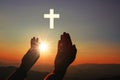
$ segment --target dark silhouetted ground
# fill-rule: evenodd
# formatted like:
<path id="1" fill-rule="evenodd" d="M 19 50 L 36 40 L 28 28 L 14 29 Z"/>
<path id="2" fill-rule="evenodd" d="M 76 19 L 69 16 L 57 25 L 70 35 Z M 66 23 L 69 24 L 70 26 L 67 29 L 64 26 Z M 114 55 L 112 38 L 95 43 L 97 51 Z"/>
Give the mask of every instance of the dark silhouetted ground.
<path id="1" fill-rule="evenodd" d="M 65 76 L 64 80 L 120 80 L 120 64 L 80 64 L 80 65 L 69 67 L 69 68 Z M 42 80 L 45 76 L 46 74 L 47 76 L 48 72 L 42 72 L 34 71 L 30 71 L 28 74 L 28 75 L 26 79 L 27 80 Z M 8 67 L 0 67 L 0 80 L 5 80 L 10 74 L 16 70 L 16 67 L 10 66 Z"/>

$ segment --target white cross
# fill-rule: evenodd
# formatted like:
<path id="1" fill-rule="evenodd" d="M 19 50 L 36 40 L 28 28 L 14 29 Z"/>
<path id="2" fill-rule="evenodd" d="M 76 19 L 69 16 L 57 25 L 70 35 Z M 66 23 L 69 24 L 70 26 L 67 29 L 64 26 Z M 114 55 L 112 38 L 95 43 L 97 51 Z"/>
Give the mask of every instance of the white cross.
<path id="1" fill-rule="evenodd" d="M 54 9 L 50 9 L 50 13 L 48 14 L 44 14 L 44 18 L 49 18 L 50 20 L 50 29 L 54 29 L 54 18 L 60 18 L 60 14 L 54 14 Z"/>

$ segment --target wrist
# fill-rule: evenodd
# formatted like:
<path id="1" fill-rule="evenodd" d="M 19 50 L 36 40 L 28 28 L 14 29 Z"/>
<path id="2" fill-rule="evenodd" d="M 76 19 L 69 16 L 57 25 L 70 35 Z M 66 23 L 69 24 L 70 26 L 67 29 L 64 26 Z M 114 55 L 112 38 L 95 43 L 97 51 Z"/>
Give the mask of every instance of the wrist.
<path id="1" fill-rule="evenodd" d="M 27 72 L 25 68 L 21 66 L 17 69 L 17 71 L 27 74 Z"/>
<path id="2" fill-rule="evenodd" d="M 67 67 L 58 67 L 54 69 L 53 72 L 58 80 L 62 80 L 67 70 Z"/>
<path id="3" fill-rule="evenodd" d="M 55 72 L 63 72 L 64 71 L 65 72 L 67 70 L 68 66 L 64 65 L 55 65 L 54 73 Z"/>
<path id="4" fill-rule="evenodd" d="M 26 75 L 28 71 L 29 71 L 26 66 L 20 65 L 21 66 L 17 69 L 21 72 L 24 72 Z"/>
<path id="5" fill-rule="evenodd" d="M 15 73 L 16 78 L 21 78 L 19 79 L 24 78 L 28 75 L 27 74 L 22 68 L 18 68 Z"/>
<path id="6" fill-rule="evenodd" d="M 64 74 L 62 73 L 66 74 L 64 73 L 68 70 L 67 69 L 63 69 L 59 68 L 61 69 L 54 69 L 53 73 L 57 75 L 58 74 L 59 75 L 60 74 Z"/>

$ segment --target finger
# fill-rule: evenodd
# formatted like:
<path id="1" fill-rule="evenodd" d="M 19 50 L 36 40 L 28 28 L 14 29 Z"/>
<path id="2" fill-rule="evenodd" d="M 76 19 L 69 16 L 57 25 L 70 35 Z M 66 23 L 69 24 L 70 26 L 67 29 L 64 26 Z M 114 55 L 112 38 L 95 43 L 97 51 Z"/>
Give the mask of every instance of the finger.
<path id="1" fill-rule="evenodd" d="M 31 40 L 31 46 L 32 48 L 37 47 L 38 43 L 38 37 L 37 40 L 34 36 Z"/>
<path id="2" fill-rule="evenodd" d="M 31 38 L 31 43 L 33 40 L 33 38 Z"/>
<path id="3" fill-rule="evenodd" d="M 39 38 L 37 38 L 37 42 L 39 42 Z"/>
<path id="4" fill-rule="evenodd" d="M 58 42 L 58 50 L 60 47 L 60 39 Z"/>
<path id="5" fill-rule="evenodd" d="M 61 41 L 65 42 L 63 41 L 65 41 L 65 37 L 66 33 L 65 31 L 61 36 Z"/>
<path id="6" fill-rule="evenodd" d="M 63 33 L 65 42 L 67 42 L 67 33 L 65 32 Z"/>
<path id="7" fill-rule="evenodd" d="M 33 37 L 31 40 L 31 46 L 32 48 L 33 41 Z"/>
<path id="8" fill-rule="evenodd" d="M 60 51 L 61 47 L 61 40 L 59 40 L 58 43 L 58 51 Z"/>
<path id="9" fill-rule="evenodd" d="M 63 41 L 63 35 L 61 35 L 61 41 Z"/>
<path id="10" fill-rule="evenodd" d="M 33 41 L 35 41 L 35 37 L 33 37 Z"/>
<path id="11" fill-rule="evenodd" d="M 39 38 L 36 38 L 35 41 L 38 42 L 39 40 Z"/>
<path id="12" fill-rule="evenodd" d="M 36 40 L 37 48 L 39 45 L 39 38 L 37 38 Z"/>
<path id="13" fill-rule="evenodd" d="M 35 37 L 34 36 L 31 40 L 31 44 L 32 43 L 35 41 Z"/>
<path id="14" fill-rule="evenodd" d="M 65 35 L 67 33 L 65 32 L 62 34 Z"/>
<path id="15" fill-rule="evenodd" d="M 71 37 L 70 37 L 69 33 L 66 33 L 66 37 L 67 43 L 68 45 L 72 45 Z"/>
<path id="16" fill-rule="evenodd" d="M 76 56 L 77 50 L 75 45 L 72 46 L 73 54 L 75 54 Z"/>
<path id="17" fill-rule="evenodd" d="M 61 34 L 61 42 L 64 48 L 67 44 L 66 41 L 66 32 L 64 32 L 62 36 Z"/>
<path id="18" fill-rule="evenodd" d="M 63 39 L 64 37 L 66 44 L 67 44 L 70 45 L 68 44 L 72 45 L 72 43 L 69 33 L 64 32 L 63 35 L 64 35 Z"/>

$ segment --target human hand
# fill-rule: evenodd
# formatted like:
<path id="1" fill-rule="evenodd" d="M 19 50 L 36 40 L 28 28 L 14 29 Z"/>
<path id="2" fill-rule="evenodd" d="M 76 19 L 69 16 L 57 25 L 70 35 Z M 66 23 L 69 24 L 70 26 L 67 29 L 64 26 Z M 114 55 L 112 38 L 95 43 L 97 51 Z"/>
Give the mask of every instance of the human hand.
<path id="1" fill-rule="evenodd" d="M 75 46 L 76 45 L 72 45 L 72 42 L 69 34 L 65 32 L 61 35 L 61 38 L 58 43 L 58 49 L 54 64 L 55 64 L 55 68 L 53 72 L 47 75 L 44 79 L 45 80 L 63 80 L 63 78 L 68 67 L 75 59 L 77 50 Z"/>
<path id="2" fill-rule="evenodd" d="M 76 56 L 77 50 L 75 46 L 76 45 L 73 45 L 69 34 L 65 32 L 61 35 L 61 38 L 58 43 L 58 50 L 55 60 L 55 72 L 60 73 L 60 71 L 62 71 L 66 70 L 69 65 L 74 61 Z"/>
<path id="3" fill-rule="evenodd" d="M 28 51 L 24 56 L 22 59 L 22 63 L 21 63 L 20 67 L 23 71 L 28 72 L 33 65 L 35 64 L 39 57 L 40 56 L 38 48 L 39 43 L 39 39 L 34 37 L 31 39 L 31 47 Z"/>

